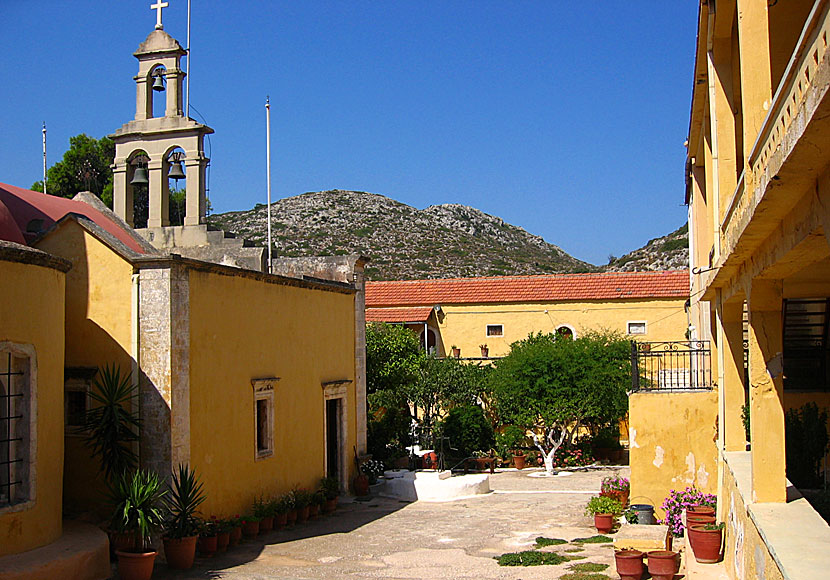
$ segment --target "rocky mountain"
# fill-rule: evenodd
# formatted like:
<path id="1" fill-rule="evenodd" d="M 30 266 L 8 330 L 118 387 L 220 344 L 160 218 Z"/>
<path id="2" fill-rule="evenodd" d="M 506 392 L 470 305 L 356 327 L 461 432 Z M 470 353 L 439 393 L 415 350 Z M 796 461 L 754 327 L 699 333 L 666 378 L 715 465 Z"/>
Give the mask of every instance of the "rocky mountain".
<path id="1" fill-rule="evenodd" d="M 645 246 L 626 254 L 619 258 L 611 257 L 608 264 L 601 269 L 605 271 L 616 271 L 671 270 L 688 268 L 689 262 L 688 241 L 688 224 L 684 225 L 668 235 L 650 240 Z"/>
<path id="2" fill-rule="evenodd" d="M 363 254 L 371 258 L 366 277 L 373 280 L 437 278 L 582 272 L 604 270 L 568 255 L 560 248 L 518 227 L 471 207 L 455 204 L 443 204 L 420 210 L 378 194 L 339 190 L 311 192 L 279 200 L 272 204 L 272 233 L 275 257 Z M 266 205 L 259 204 L 252 209 L 211 215 L 210 224 L 262 245 L 266 244 Z M 620 269 L 635 261 L 630 260 L 620 265 Z"/>

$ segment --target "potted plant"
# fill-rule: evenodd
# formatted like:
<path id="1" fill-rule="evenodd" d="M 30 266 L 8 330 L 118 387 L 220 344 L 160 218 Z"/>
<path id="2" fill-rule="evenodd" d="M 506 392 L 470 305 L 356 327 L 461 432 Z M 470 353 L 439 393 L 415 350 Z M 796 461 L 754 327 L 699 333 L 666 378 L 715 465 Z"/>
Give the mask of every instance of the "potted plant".
<path id="1" fill-rule="evenodd" d="M 620 476 L 609 476 L 602 479 L 600 495 L 611 497 L 617 499 L 624 508 L 627 506 L 628 500 L 630 493 L 630 483 L 627 478 Z"/>
<path id="2" fill-rule="evenodd" d="M 269 502 L 260 497 L 255 500 L 252 509 L 253 515 L 259 518 L 259 533 L 262 534 L 269 532 L 273 529 L 274 516 L 272 506 Z"/>
<path id="3" fill-rule="evenodd" d="M 259 525 L 260 521 L 259 518 L 252 514 L 247 514 L 241 518 L 242 528 L 242 532 L 244 537 L 252 539 L 256 537 L 259 533 Z"/>
<path id="4" fill-rule="evenodd" d="M 621 580 L 641 580 L 644 570 L 644 553 L 637 550 L 617 550 L 615 553 L 615 561 L 617 573 L 620 575 Z"/>
<path id="5" fill-rule="evenodd" d="M 720 561 L 720 556 L 723 537 L 724 522 L 718 523 L 696 524 L 690 524 L 688 529 L 689 539 L 696 561 L 700 563 L 716 563 Z"/>
<path id="6" fill-rule="evenodd" d="M 296 523 L 298 516 L 298 511 L 296 505 L 296 497 L 295 490 L 291 490 L 285 494 L 284 498 L 286 503 L 288 507 L 287 516 L 287 525 L 292 525 Z"/>
<path id="7" fill-rule="evenodd" d="M 668 526 L 670 531 L 674 537 L 678 537 L 683 536 L 685 527 L 682 518 L 683 512 L 688 510 L 694 506 L 708 506 L 713 508 L 716 504 L 716 496 L 702 493 L 693 486 L 689 486 L 683 490 L 671 490 L 669 495 L 664 501 L 661 507 L 665 511 L 665 516 L 662 523 Z"/>
<path id="8" fill-rule="evenodd" d="M 203 487 L 195 473 L 187 465 L 179 465 L 178 471 L 173 474 L 168 493 L 165 497 L 165 502 L 167 513 L 164 523 L 163 543 L 168 566 L 175 569 L 188 569 L 192 567 L 195 558 L 196 544 L 199 534 L 199 520 L 196 516 L 197 509 L 204 501 Z"/>
<path id="9" fill-rule="evenodd" d="M 232 547 L 237 545 L 241 539 L 242 535 L 242 522 L 238 513 L 234 517 L 228 518 L 229 532 L 229 546 Z"/>
<path id="10" fill-rule="evenodd" d="M 230 544 L 230 538 L 231 530 L 236 526 L 232 518 L 222 518 L 217 521 L 217 552 L 223 553 L 227 550 Z"/>
<path id="11" fill-rule="evenodd" d="M 484 358 L 488 358 L 489 356 L 489 348 L 487 344 L 485 344 L 487 343 L 479 345 L 479 346 L 481 353 L 481 357 Z"/>
<path id="12" fill-rule="evenodd" d="M 589 501 L 585 509 L 586 515 L 593 515 L 596 529 L 601 533 L 609 533 L 613 527 L 616 517 L 622 513 L 622 507 L 619 501 L 613 498 L 605 496 L 593 496 Z"/>
<path id="13" fill-rule="evenodd" d="M 272 502 L 272 508 L 274 515 L 274 527 L 280 529 L 286 526 L 288 522 L 287 520 L 288 513 L 291 508 L 290 501 L 286 494 L 276 497 Z"/>
<path id="14" fill-rule="evenodd" d="M 460 358 L 461 350 L 460 348 L 455 345 L 451 345 L 452 356 L 455 358 Z"/>
<path id="15" fill-rule="evenodd" d="M 324 493 L 326 500 L 325 508 L 323 508 L 324 512 L 329 513 L 335 510 L 340 489 L 339 486 L 339 482 L 336 478 L 330 477 L 325 477 L 320 480 L 320 488 Z"/>
<path id="16" fill-rule="evenodd" d="M 297 510 L 297 521 L 300 523 L 305 522 L 309 516 L 309 507 L 312 495 L 307 489 L 302 488 L 294 490 L 295 509 Z"/>
<path id="17" fill-rule="evenodd" d="M 318 516 L 321 511 L 322 506 L 325 504 L 325 493 L 320 489 L 316 489 L 312 494 L 312 500 L 311 498 L 309 517 L 314 518 Z"/>
<path id="18" fill-rule="evenodd" d="M 218 527 L 215 515 L 208 520 L 203 521 L 200 530 L 198 545 L 198 549 L 201 556 L 206 557 L 212 557 L 217 550 L 218 545 L 217 541 Z"/>
<path id="19" fill-rule="evenodd" d="M 117 550 L 119 577 L 123 580 L 147 580 L 151 577 L 157 552 L 151 547 L 151 535 L 162 528 L 164 523 L 162 502 L 166 492 L 158 475 L 154 472 L 139 470 L 131 474 L 121 474 L 110 486 L 110 496 L 115 506 L 112 521 L 116 530 L 133 533 L 137 540 L 134 550 L 130 551 Z"/>

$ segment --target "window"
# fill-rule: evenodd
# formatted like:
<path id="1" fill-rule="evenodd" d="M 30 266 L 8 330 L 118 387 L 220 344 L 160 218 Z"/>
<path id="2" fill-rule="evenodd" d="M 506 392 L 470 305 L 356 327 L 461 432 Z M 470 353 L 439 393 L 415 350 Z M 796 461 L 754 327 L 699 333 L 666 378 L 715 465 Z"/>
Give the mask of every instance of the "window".
<path id="1" fill-rule="evenodd" d="M 32 380 L 32 371 L 34 351 L 30 346 L 16 345 L 9 343 L 0 343 L 0 508 L 22 503 L 33 497 L 30 478 L 30 463 L 35 456 L 32 434 L 32 402 L 35 387 Z"/>
<path id="2" fill-rule="evenodd" d="M 574 330 L 569 326 L 565 325 L 562 325 L 556 328 L 556 335 L 560 337 L 566 338 L 574 341 L 575 335 Z"/>
<path id="3" fill-rule="evenodd" d="M 495 337 L 504 336 L 503 325 L 499 324 L 497 325 L 487 325 L 486 330 L 486 336 L 491 337 L 491 336 Z"/>
<path id="4" fill-rule="evenodd" d="M 646 321 L 629 321 L 627 324 L 627 334 L 632 335 L 642 335 L 646 334 Z"/>
<path id="5" fill-rule="evenodd" d="M 254 395 L 255 459 L 262 459 L 272 456 L 274 451 L 274 388 L 279 378 L 252 379 Z"/>
<path id="6" fill-rule="evenodd" d="M 97 368 L 69 367 L 64 370 L 65 377 L 64 392 L 65 430 L 67 435 L 73 436 L 82 435 L 81 430 L 85 423 L 86 415 L 89 405 L 89 395 L 91 382 L 97 373 Z"/>

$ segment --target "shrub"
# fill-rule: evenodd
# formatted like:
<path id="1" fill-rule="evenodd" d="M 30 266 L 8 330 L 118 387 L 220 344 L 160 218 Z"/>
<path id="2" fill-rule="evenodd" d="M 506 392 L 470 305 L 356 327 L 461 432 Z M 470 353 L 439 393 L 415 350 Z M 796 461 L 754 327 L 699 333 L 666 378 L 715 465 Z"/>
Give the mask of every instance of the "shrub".
<path id="1" fill-rule="evenodd" d="M 821 461 L 827 451 L 828 441 L 827 423 L 828 415 L 826 411 L 820 411 L 815 403 L 810 402 L 799 409 L 791 409 L 787 411 L 785 416 L 786 458 L 786 466 L 787 476 L 797 488 L 818 488 L 821 484 Z"/>
<path id="2" fill-rule="evenodd" d="M 618 515 L 622 514 L 622 506 L 619 500 L 606 496 L 595 496 L 591 498 L 586 506 L 585 511 L 586 515 L 607 514 L 611 514 Z"/>
<path id="3" fill-rule="evenodd" d="M 452 408 L 445 420 L 438 426 L 444 437 L 449 437 L 449 445 L 456 449 L 459 454 L 469 458 L 475 450 L 488 450 L 494 445 L 495 440 L 493 428 L 490 422 L 485 416 L 483 411 L 479 406 L 471 405 Z"/>
<path id="4" fill-rule="evenodd" d="M 537 537 L 536 540 L 536 545 L 540 547 L 559 545 L 566 544 L 567 540 L 555 538 Z"/>
<path id="5" fill-rule="evenodd" d="M 682 522 L 682 512 L 690 507 L 697 505 L 703 505 L 711 507 L 716 507 L 716 495 L 701 493 L 695 486 L 691 486 L 682 491 L 671 490 L 669 495 L 664 501 L 661 507 L 665 512 L 665 518 L 660 522 L 668 526 L 671 533 L 676 537 L 681 537 L 684 533 L 684 526 Z"/>

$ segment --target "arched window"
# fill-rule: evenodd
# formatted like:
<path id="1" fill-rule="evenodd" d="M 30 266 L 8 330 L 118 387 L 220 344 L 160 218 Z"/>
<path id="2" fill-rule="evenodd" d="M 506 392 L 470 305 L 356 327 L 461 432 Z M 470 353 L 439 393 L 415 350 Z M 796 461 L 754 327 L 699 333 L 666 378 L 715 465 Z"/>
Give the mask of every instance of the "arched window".
<path id="1" fill-rule="evenodd" d="M 181 147 L 176 147 L 167 154 L 165 168 L 167 172 L 169 194 L 168 217 L 170 226 L 180 226 L 184 224 L 184 219 L 186 211 L 186 173 L 184 168 L 185 152 Z"/>
<path id="2" fill-rule="evenodd" d="M 574 341 L 575 337 L 575 331 L 569 326 L 565 325 L 561 325 L 556 328 L 556 336 L 566 338 Z"/>
<path id="3" fill-rule="evenodd" d="M 431 329 L 421 330 L 420 337 L 420 344 L 422 349 L 425 348 L 424 341 L 424 337 L 426 333 L 427 340 L 426 345 L 426 349 L 428 353 L 435 353 L 437 349 L 437 336 L 434 330 Z"/>
<path id="4" fill-rule="evenodd" d="M 166 106 L 167 102 L 166 91 L 166 68 L 162 66 L 153 67 L 148 80 L 150 89 L 148 96 L 152 100 L 150 111 L 152 117 L 164 117 L 166 113 Z"/>

